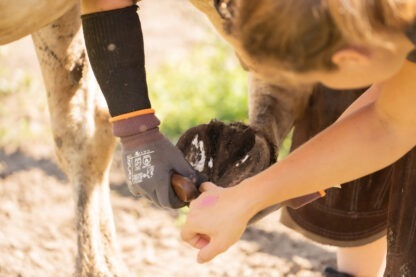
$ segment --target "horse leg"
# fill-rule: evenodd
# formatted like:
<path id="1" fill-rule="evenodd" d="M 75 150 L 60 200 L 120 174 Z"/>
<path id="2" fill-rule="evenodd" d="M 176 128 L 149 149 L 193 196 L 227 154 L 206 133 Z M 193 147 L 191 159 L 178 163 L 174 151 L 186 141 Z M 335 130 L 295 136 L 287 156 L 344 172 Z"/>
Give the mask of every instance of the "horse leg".
<path id="1" fill-rule="evenodd" d="M 296 120 L 302 115 L 312 91 L 312 87 L 282 87 L 268 84 L 250 74 L 249 79 L 249 126 L 263 134 L 269 142 L 273 143 L 278 149 L 281 144 L 292 128 Z"/>
<path id="2" fill-rule="evenodd" d="M 76 271 L 76 276 L 109 276 L 120 275 L 124 268 L 119 258 L 108 185 L 108 174 L 115 143 L 108 120 L 109 116 L 101 94 L 95 82 L 88 64 L 82 37 L 79 7 L 78 4 L 56 21 L 38 31 L 32 35 L 45 83 L 53 133 L 58 160 L 64 171 L 68 176 L 75 189 L 78 251 Z"/>

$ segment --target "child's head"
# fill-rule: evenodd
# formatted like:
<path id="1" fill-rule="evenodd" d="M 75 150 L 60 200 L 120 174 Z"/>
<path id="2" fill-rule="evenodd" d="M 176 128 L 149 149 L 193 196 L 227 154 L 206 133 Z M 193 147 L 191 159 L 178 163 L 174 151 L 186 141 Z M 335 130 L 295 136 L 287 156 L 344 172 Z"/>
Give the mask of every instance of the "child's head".
<path id="1" fill-rule="evenodd" d="M 233 32 L 241 39 L 248 58 L 247 66 L 260 75 L 270 75 L 274 68 L 280 72 L 284 71 L 293 73 L 299 81 L 310 82 L 320 81 L 330 86 L 338 88 L 363 87 L 372 83 L 386 79 L 399 70 L 408 52 L 412 47 L 410 41 L 404 36 L 403 32 L 407 26 L 413 22 L 416 12 L 416 0 L 255 0 L 238 0 L 236 12 L 231 20 Z"/>

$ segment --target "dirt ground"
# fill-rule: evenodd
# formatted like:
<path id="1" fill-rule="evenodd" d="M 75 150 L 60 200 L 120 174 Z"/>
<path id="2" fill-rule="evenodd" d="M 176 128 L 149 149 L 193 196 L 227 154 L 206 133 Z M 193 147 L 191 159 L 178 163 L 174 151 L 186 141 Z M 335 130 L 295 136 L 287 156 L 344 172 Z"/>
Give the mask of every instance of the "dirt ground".
<path id="1" fill-rule="evenodd" d="M 36 102 L 39 108 L 34 110 L 29 108 L 19 109 L 22 101 L 31 103 L 33 95 L 2 97 L 1 111 L 9 107 L 14 107 L 8 119 L 2 113 L 0 124 L 11 132 L 3 135 L 15 138 L 14 143 L 0 145 L 0 276 L 72 276 L 76 249 L 76 238 L 74 220 L 73 188 L 56 164 L 48 123 L 48 119 L 41 78 L 29 37 L 15 43 L 0 47 L 0 68 L 8 67 L 11 72 L 22 72 L 31 76 L 39 90 L 39 96 Z M 271 215 L 247 229 L 241 240 L 228 251 L 208 264 L 200 265 L 196 263 L 196 251 L 183 243 L 179 237 L 179 227 L 183 218 L 154 207 L 144 200 L 130 197 L 124 184 L 116 154 L 111 177 L 111 194 L 118 237 L 124 261 L 134 276 L 157 277 L 216 276 L 319 276 L 324 266 L 335 265 L 335 249 L 317 244 L 291 231 L 278 223 L 279 213 Z M 202 40 L 206 34 L 212 31 L 205 19 L 186 0 L 145 0 L 142 5 L 141 14 L 146 43 L 147 67 L 151 69 L 168 60 L 177 61 L 186 57 L 188 49 L 194 44 Z M 15 122 L 21 122 L 22 118 L 39 135 L 29 139 L 23 139 Z"/>

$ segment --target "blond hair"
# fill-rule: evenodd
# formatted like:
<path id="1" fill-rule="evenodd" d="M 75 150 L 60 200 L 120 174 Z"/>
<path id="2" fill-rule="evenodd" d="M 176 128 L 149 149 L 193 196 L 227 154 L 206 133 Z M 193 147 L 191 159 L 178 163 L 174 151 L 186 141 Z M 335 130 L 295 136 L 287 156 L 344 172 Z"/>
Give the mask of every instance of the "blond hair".
<path id="1" fill-rule="evenodd" d="M 330 70 L 336 68 L 331 58 L 335 52 L 349 45 L 358 43 L 365 44 L 376 44 L 385 47 L 390 47 L 381 36 L 393 32 L 402 32 L 414 21 L 416 12 L 416 0 L 264 0 L 238 0 L 236 6 L 236 12 L 231 22 L 233 32 L 242 40 L 243 46 L 248 53 L 254 57 L 261 59 L 274 59 L 279 62 L 279 66 L 299 72 L 303 72 L 311 70 Z"/>
<path id="2" fill-rule="evenodd" d="M 364 41 L 367 43 L 377 44 L 382 43 L 379 34 L 394 32 L 403 32 L 410 24 L 414 22 L 416 11 L 416 0 L 326 0 L 329 12 L 343 35 L 349 41 Z"/>

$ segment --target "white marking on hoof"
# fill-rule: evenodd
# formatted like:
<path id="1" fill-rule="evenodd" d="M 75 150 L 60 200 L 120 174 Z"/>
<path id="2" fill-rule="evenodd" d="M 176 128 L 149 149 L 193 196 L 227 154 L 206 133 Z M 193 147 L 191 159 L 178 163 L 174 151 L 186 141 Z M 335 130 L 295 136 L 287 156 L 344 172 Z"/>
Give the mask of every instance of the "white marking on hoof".
<path id="1" fill-rule="evenodd" d="M 243 159 L 242 158 L 240 162 L 236 162 L 238 163 L 234 166 L 238 167 L 242 164 L 245 163 L 250 156 L 247 154 L 246 155 Z"/>
<path id="2" fill-rule="evenodd" d="M 211 168 L 213 167 L 213 161 L 212 157 L 211 157 L 208 163 L 208 167 Z"/>
<path id="3" fill-rule="evenodd" d="M 196 156 L 195 154 L 196 160 L 193 162 L 191 162 L 191 166 L 196 170 L 200 172 L 202 172 L 204 168 L 206 157 L 205 151 L 204 148 L 204 144 L 202 140 L 198 140 L 198 134 L 197 134 L 192 141 L 192 144 L 195 148 Z"/>

